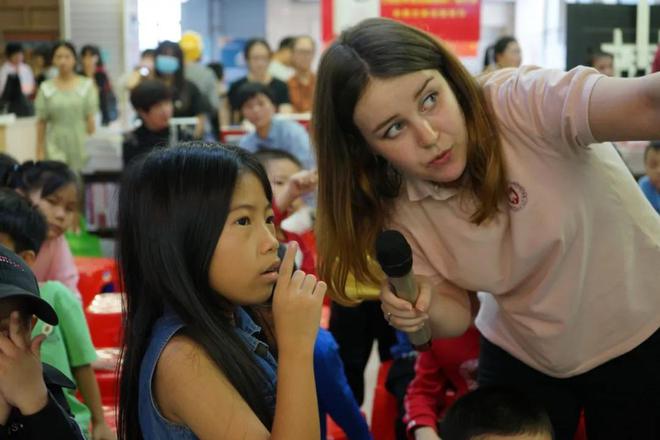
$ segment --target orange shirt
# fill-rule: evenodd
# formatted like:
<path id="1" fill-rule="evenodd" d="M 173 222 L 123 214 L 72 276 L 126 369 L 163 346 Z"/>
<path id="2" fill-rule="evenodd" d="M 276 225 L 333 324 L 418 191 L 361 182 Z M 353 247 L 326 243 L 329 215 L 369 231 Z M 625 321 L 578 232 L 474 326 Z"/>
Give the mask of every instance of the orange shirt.
<path id="1" fill-rule="evenodd" d="M 306 85 L 302 83 L 297 75 L 292 76 L 287 83 L 289 91 L 289 95 L 291 103 L 296 113 L 303 113 L 310 112 L 312 109 L 313 96 L 316 80 L 316 76 L 310 72 L 310 79 Z"/>

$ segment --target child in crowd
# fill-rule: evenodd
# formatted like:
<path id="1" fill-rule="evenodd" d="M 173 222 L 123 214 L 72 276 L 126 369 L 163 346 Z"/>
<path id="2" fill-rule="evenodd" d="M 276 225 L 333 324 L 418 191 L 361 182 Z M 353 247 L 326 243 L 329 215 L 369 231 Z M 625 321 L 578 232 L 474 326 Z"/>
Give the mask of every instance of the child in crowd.
<path id="1" fill-rule="evenodd" d="M 298 159 L 290 153 L 283 150 L 266 148 L 258 151 L 255 155 L 266 171 L 273 193 L 273 206 L 277 236 L 280 242 L 296 241 L 300 246 L 302 261 L 298 264 L 304 272 L 314 274 L 316 261 L 315 244 L 313 233 L 313 210 L 306 205 L 302 197 L 307 194 L 311 194 L 316 188 L 317 178 L 316 171 L 303 170 L 302 165 Z"/>
<path id="2" fill-rule="evenodd" d="M 251 152 L 255 152 L 263 148 L 273 148 L 284 149 L 298 159 L 305 169 L 312 169 L 316 166 L 308 133 L 299 123 L 289 120 L 275 118 L 276 107 L 274 98 L 269 88 L 261 83 L 248 82 L 240 86 L 237 92 L 237 105 L 244 117 L 255 126 L 255 132 L 246 135 L 239 141 L 239 146 Z"/>
<path id="3" fill-rule="evenodd" d="M 441 425 L 441 439 L 446 440 L 477 440 L 488 439 L 513 440 L 553 440 L 553 430 L 549 417 L 539 404 L 527 395 L 514 389 L 495 387 L 481 387 L 461 397 L 449 408 Z"/>
<path id="4" fill-rule="evenodd" d="M 105 421 L 98 385 L 91 364 L 96 358 L 96 352 L 91 340 L 84 313 L 80 303 L 62 283 L 55 281 L 49 281 L 40 285 L 41 296 L 55 311 L 59 318 L 59 326 L 54 326 L 40 319 L 34 327 L 33 336 L 44 335 L 45 339 L 41 346 L 41 360 L 65 374 L 68 378 L 74 380 L 86 404 L 77 399 L 74 389 L 66 389 L 65 396 L 68 404 L 85 437 L 94 440 L 112 440 L 117 438 Z M 24 197 L 9 189 L 0 189 L 0 243 L 20 256 L 28 266 L 33 265 L 38 251 L 46 236 L 48 227 L 42 214 Z M 92 424 L 91 437 L 89 432 L 90 420 Z"/>
<path id="5" fill-rule="evenodd" d="M 433 340 L 431 350 L 420 353 L 415 366 L 415 376 L 408 387 L 405 398 L 405 404 L 406 414 L 404 420 L 407 424 L 408 436 L 417 440 L 438 440 L 437 425 L 455 399 L 464 395 L 477 387 L 477 370 L 479 351 L 479 334 L 475 327 L 470 327 L 463 335 L 455 338 Z"/>
<path id="6" fill-rule="evenodd" d="M 76 176 L 68 166 L 62 162 L 54 161 L 40 161 L 36 162 L 28 161 L 21 165 L 12 167 L 5 176 L 3 184 L 15 190 L 29 198 L 40 210 L 46 218 L 48 226 L 47 239 L 43 244 L 32 267 L 33 271 L 40 282 L 55 280 L 61 282 L 80 299 L 77 287 L 79 274 L 70 249 L 64 234 L 75 222 L 79 193 Z"/>
<path id="7" fill-rule="evenodd" d="M 643 192 L 655 210 L 660 214 L 660 141 L 654 141 L 647 146 L 644 155 L 645 175 L 639 180 L 639 184 Z"/>
<path id="8" fill-rule="evenodd" d="M 291 243 L 283 260 L 278 259 L 269 181 L 258 160 L 240 148 L 194 143 L 155 151 L 130 165 L 123 175 L 119 198 L 119 258 L 126 295 L 126 319 L 120 384 L 119 433 L 122 439 L 240 438 L 311 439 L 320 435 L 313 367 L 313 353 L 326 285 L 301 271 L 292 271 L 297 245 Z M 264 305 L 271 298 L 276 341 L 265 341 L 254 310 Z M 272 343 L 277 343 L 277 363 L 271 352 Z"/>
<path id="9" fill-rule="evenodd" d="M 165 147 L 171 143 L 171 129 L 169 124 L 173 114 L 172 94 L 169 88 L 160 80 L 147 80 L 141 82 L 131 90 L 130 97 L 131 102 L 142 122 L 140 126 L 126 135 L 123 142 L 123 161 L 124 165 L 128 164 L 133 158 L 146 153 L 157 147 Z"/>
<path id="10" fill-rule="evenodd" d="M 39 361 L 40 347 L 46 336 L 41 335 L 31 338 L 30 331 L 37 317 L 51 325 L 58 325 L 57 315 L 50 305 L 39 297 L 38 283 L 31 271 L 19 257 L 4 246 L 0 246 L 0 363 L 2 367 L 0 371 L 0 438 L 33 440 L 50 439 L 64 439 L 83 440 L 79 427 L 68 412 L 68 407 L 62 391 L 62 387 L 70 387 L 74 385 L 56 369 Z"/>

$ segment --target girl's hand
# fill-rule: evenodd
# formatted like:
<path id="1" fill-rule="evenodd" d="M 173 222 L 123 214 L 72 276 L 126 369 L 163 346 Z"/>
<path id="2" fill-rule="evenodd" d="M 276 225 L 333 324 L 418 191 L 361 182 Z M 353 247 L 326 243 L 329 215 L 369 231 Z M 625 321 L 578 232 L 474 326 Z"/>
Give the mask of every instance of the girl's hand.
<path id="1" fill-rule="evenodd" d="M 19 409 L 23 415 L 32 415 L 44 408 L 48 401 L 47 389 L 43 378 L 42 365 L 40 359 L 40 347 L 46 336 L 42 334 L 31 339 L 30 330 L 21 320 L 19 312 L 15 311 L 10 314 L 8 336 L 0 333 L 0 393 L 8 404 Z"/>
<path id="2" fill-rule="evenodd" d="M 430 283 L 423 277 L 416 277 L 416 283 L 418 291 L 417 301 L 414 305 L 407 301 L 396 296 L 391 290 L 387 281 L 382 284 L 380 293 L 381 307 L 385 318 L 392 327 L 405 332 L 414 332 L 422 328 L 429 318 L 428 314 L 431 304 L 432 295 Z"/>
<path id="3" fill-rule="evenodd" d="M 286 353 L 307 353 L 311 355 L 320 323 L 321 310 L 327 286 L 324 282 L 317 281 L 316 277 L 297 270 L 292 275 L 294 264 L 294 259 L 298 246 L 295 242 L 287 245 L 287 250 L 279 270 L 279 277 L 275 289 L 273 299 L 273 313 L 278 350 L 281 354 Z"/>

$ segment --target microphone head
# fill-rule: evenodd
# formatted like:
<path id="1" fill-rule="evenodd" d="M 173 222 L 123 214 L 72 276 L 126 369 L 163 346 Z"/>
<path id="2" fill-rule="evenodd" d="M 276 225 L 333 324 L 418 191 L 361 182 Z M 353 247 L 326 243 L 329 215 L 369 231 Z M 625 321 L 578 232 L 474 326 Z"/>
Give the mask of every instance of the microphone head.
<path id="1" fill-rule="evenodd" d="M 412 266 L 412 249 L 403 235 L 399 232 L 395 230 L 386 230 L 380 233 L 376 241 L 376 257 L 383 271 L 389 277 L 402 277 L 411 272 Z"/>

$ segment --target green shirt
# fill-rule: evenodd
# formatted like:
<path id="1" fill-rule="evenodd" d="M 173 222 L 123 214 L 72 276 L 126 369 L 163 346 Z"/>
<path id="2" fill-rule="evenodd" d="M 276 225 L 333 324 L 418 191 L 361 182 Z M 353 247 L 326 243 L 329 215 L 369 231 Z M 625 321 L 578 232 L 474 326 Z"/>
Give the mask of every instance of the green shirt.
<path id="1" fill-rule="evenodd" d="M 39 320 L 33 330 L 33 336 L 40 334 L 48 335 L 41 347 L 41 361 L 51 365 L 75 382 L 75 378 L 72 372 L 72 368 L 91 364 L 97 357 L 95 348 L 92 343 L 84 312 L 78 299 L 61 283 L 57 281 L 49 281 L 39 285 L 41 297 L 53 307 L 59 317 L 59 325 L 52 326 Z M 91 419 L 91 412 L 76 396 L 76 390 L 64 389 L 67 401 L 75 418 L 88 439 Z"/>

